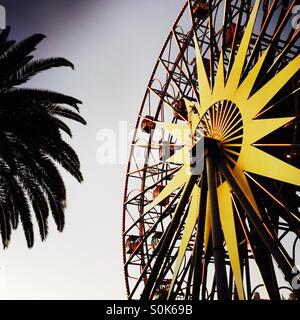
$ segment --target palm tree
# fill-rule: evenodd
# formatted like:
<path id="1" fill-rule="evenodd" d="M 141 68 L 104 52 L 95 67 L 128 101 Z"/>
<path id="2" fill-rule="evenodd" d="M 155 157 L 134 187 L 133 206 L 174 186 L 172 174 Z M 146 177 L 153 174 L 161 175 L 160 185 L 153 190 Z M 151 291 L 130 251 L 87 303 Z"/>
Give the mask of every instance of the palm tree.
<path id="1" fill-rule="evenodd" d="M 24 231 L 28 247 L 32 247 L 34 243 L 32 216 L 34 214 L 37 222 L 40 235 L 42 240 L 46 239 L 48 232 L 48 215 L 52 214 L 58 230 L 62 231 L 65 223 L 64 214 L 66 206 L 66 192 L 64 183 L 56 164 L 60 165 L 80 182 L 83 180 L 78 157 L 74 150 L 62 139 L 61 130 L 72 136 L 70 128 L 60 118 L 72 119 L 86 125 L 85 120 L 80 116 L 78 105 L 82 103 L 75 98 L 51 91 L 19 87 L 39 73 L 55 67 L 70 67 L 74 69 L 74 65 L 64 58 L 53 58 L 34 60 L 32 53 L 37 45 L 46 37 L 42 34 L 36 34 L 18 43 L 8 39 L 10 29 L 9 27 L 0 33 L 0 227 L 2 242 L 5 249 L 9 245 L 12 230 L 17 229 L 20 220 Z"/>

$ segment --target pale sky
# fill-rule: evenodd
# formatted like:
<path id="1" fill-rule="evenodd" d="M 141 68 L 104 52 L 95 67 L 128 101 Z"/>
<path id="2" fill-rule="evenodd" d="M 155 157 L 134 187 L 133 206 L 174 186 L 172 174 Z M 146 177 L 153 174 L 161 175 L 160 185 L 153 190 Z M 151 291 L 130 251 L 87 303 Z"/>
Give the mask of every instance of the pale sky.
<path id="1" fill-rule="evenodd" d="M 27 250 L 22 228 L 14 233 L 8 250 L 1 251 L 0 262 L 0 299 L 126 299 L 123 276 L 121 242 L 122 202 L 126 168 L 124 165 L 98 165 L 96 156 L 100 143 L 96 138 L 98 131 L 106 128 L 117 130 L 119 121 L 128 121 L 130 126 L 134 127 L 142 99 L 155 62 L 168 33 L 184 2 L 183 0 L 88 0 L 84 1 L 44 0 L 9 0 L 0 2 L 7 9 L 7 23 L 12 25 L 12 35 L 19 40 L 34 33 L 44 32 L 48 37 L 38 48 L 36 54 L 43 57 L 56 56 L 66 57 L 75 64 L 77 70 L 57 69 L 43 74 L 35 78 L 28 86 L 46 88 L 72 95 L 84 102 L 81 110 L 88 123 L 87 127 L 72 125 L 74 138 L 71 143 L 79 154 L 85 181 L 81 186 L 67 174 L 65 175 L 68 194 L 68 208 L 66 214 L 66 229 L 61 235 L 51 221 L 49 236 L 45 243 L 40 243 L 37 232 L 35 248 Z"/>

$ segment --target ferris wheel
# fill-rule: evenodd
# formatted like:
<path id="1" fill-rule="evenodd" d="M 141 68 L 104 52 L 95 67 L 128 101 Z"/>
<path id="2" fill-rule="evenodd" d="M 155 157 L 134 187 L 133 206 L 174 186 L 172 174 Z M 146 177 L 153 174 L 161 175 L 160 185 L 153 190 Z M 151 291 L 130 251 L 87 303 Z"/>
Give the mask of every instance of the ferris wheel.
<path id="1" fill-rule="evenodd" d="M 295 13 L 297 1 L 271 0 L 245 0 L 219 1 L 188 0 L 185 4 L 170 32 L 159 56 L 147 88 L 138 117 L 129 159 L 124 198 L 123 225 L 123 248 L 124 270 L 128 299 L 251 300 L 257 288 L 263 289 L 266 299 L 282 299 L 282 286 L 290 291 L 296 299 L 300 299 L 298 256 L 300 231 L 300 117 L 299 93 L 300 89 L 300 40 Z"/>

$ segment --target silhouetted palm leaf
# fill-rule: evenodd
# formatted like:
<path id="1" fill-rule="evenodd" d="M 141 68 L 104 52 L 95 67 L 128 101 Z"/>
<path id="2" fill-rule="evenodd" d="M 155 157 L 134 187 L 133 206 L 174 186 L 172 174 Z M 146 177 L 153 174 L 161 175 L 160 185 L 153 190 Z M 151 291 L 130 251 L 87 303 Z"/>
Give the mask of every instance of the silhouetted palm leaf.
<path id="1" fill-rule="evenodd" d="M 63 58 L 51 58 L 47 59 L 42 59 L 34 61 L 27 63 L 21 68 L 16 72 L 10 76 L 6 83 L 6 86 L 14 86 L 22 84 L 26 82 L 39 73 L 48 69 L 58 67 L 70 67 L 74 70 L 74 65 L 67 60 Z"/>
<path id="2" fill-rule="evenodd" d="M 17 229 L 20 220 L 23 227 L 28 247 L 32 247 L 34 243 L 34 236 L 32 220 L 32 212 L 34 212 L 42 241 L 46 239 L 48 232 L 48 218 L 51 213 L 59 231 L 63 230 L 65 222 L 64 212 L 66 207 L 66 191 L 63 180 L 55 164 L 59 164 L 74 176 L 80 183 L 83 179 L 80 170 L 80 164 L 77 154 L 62 138 L 61 131 L 65 132 L 71 137 L 71 131 L 61 118 L 65 118 L 86 124 L 85 120 L 79 115 L 78 105 L 82 102 L 70 96 L 46 90 L 23 88 L 16 88 L 39 73 L 57 67 L 70 67 L 74 70 L 74 64 L 63 58 L 53 58 L 34 60 L 32 54 L 38 43 L 46 37 L 41 34 L 36 34 L 18 43 L 8 39 L 10 29 L 9 27 L 0 33 L 0 229 L 2 241 L 4 248 L 8 246 L 12 230 Z"/>

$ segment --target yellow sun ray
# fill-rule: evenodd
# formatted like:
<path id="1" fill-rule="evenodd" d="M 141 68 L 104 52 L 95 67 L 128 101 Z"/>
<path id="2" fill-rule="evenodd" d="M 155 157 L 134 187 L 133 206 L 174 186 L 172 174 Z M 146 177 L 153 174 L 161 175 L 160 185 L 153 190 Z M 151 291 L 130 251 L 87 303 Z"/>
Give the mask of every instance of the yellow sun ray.
<path id="1" fill-rule="evenodd" d="M 235 96 L 235 100 L 237 104 L 241 104 L 242 103 L 247 99 L 248 99 L 251 92 L 259 74 L 268 54 L 270 47 L 268 47 L 262 55 L 254 66 L 250 71 L 247 76 L 239 87 Z"/>
<path id="2" fill-rule="evenodd" d="M 222 95 L 224 93 L 225 85 L 225 80 L 224 63 L 223 50 L 221 50 L 220 53 L 219 62 L 217 71 L 215 79 L 215 82 L 214 86 L 213 93 L 214 96 L 218 95 Z"/>
<path id="3" fill-rule="evenodd" d="M 200 189 L 196 184 L 193 189 L 192 194 L 191 201 L 187 216 L 183 234 L 182 237 L 178 254 L 174 270 L 171 284 L 169 292 L 169 296 L 172 291 L 176 280 L 184 257 L 191 237 L 199 214 L 200 198 Z"/>
<path id="4" fill-rule="evenodd" d="M 261 214 L 259 209 L 258 208 L 257 204 L 251 189 L 247 179 L 244 173 L 244 171 L 243 167 L 239 161 L 238 161 L 235 166 L 233 170 L 228 166 L 227 165 L 228 168 L 239 185 L 241 189 L 245 195 L 255 211 L 260 218 L 261 218 Z M 240 156 L 239 160 L 240 160 L 241 156 L 241 153 Z"/>
<path id="5" fill-rule="evenodd" d="M 250 145 L 256 142 L 262 138 L 291 121 L 295 119 L 294 117 L 288 117 L 286 118 L 262 119 L 252 121 L 247 127 L 246 125 L 246 131 L 244 134 L 244 140 L 243 140 L 245 145 Z"/>
<path id="6" fill-rule="evenodd" d="M 150 210 L 160 203 L 174 192 L 184 184 L 187 180 L 187 172 L 186 167 L 183 166 L 174 176 L 167 184 L 165 187 L 156 198 L 155 198 L 147 209 Z"/>
<path id="7" fill-rule="evenodd" d="M 240 80 L 244 66 L 244 65 L 249 47 L 250 41 L 254 27 L 256 19 L 257 14 L 260 6 L 261 0 L 257 0 L 255 3 L 246 28 L 239 48 L 235 58 L 235 60 L 228 78 L 226 85 L 226 91 L 228 96 L 233 97 L 236 92 L 239 85 Z"/>
<path id="8" fill-rule="evenodd" d="M 189 161 L 190 157 L 189 148 L 188 146 L 185 146 L 179 150 L 172 155 L 172 156 L 165 160 L 166 163 L 179 164 L 185 165 L 187 170 L 189 167 Z"/>
<path id="9" fill-rule="evenodd" d="M 248 119 L 253 119 L 267 104 L 284 86 L 300 69 L 300 54 L 290 62 L 279 72 L 250 98 L 247 101 L 243 106 L 243 116 Z"/>
<path id="10" fill-rule="evenodd" d="M 191 101 L 186 98 L 184 98 L 185 105 L 187 109 L 188 113 L 189 114 L 190 114 L 192 110 L 193 110 L 195 106 L 195 102 Z"/>
<path id="11" fill-rule="evenodd" d="M 244 170 L 249 172 L 277 180 L 295 185 L 300 185 L 300 170 L 292 165 L 288 164 L 283 161 L 260 150 L 255 147 L 249 146 L 245 146 L 243 151 L 240 156 L 239 162 L 241 162 Z"/>
<path id="12" fill-rule="evenodd" d="M 211 88 L 210 84 L 205 68 L 201 52 L 199 47 L 197 38 L 195 36 L 194 39 L 195 48 L 196 60 L 197 70 L 199 89 L 201 108 L 202 109 L 198 112 L 203 114 L 202 112 L 211 106 Z"/>
<path id="13" fill-rule="evenodd" d="M 200 120 L 200 116 L 197 112 L 197 114 L 193 112 L 192 111 L 189 115 L 189 127 L 190 125 L 192 136 L 195 132 L 195 130 L 196 130 Z"/>
<path id="14" fill-rule="evenodd" d="M 228 252 L 233 273 L 238 295 L 240 300 L 244 300 L 245 299 L 241 269 L 240 262 L 235 225 L 233 209 L 232 201 L 231 196 L 231 191 L 229 186 L 227 182 L 226 182 L 219 186 L 217 191 L 218 197 L 220 216 L 221 223 Z"/>

